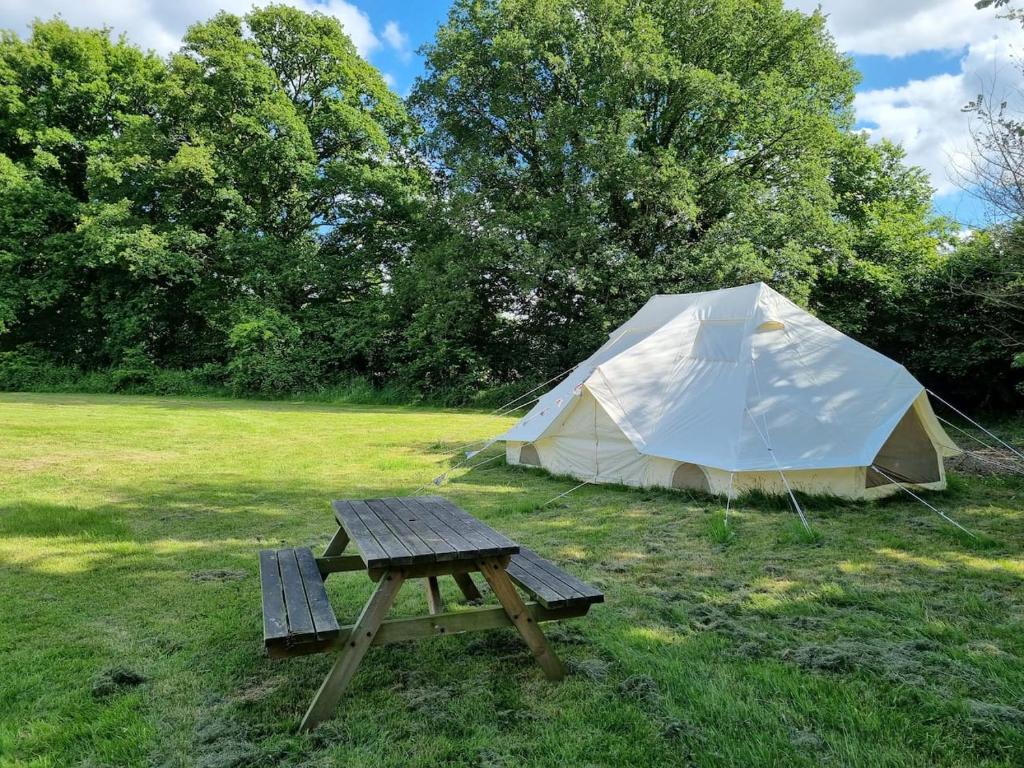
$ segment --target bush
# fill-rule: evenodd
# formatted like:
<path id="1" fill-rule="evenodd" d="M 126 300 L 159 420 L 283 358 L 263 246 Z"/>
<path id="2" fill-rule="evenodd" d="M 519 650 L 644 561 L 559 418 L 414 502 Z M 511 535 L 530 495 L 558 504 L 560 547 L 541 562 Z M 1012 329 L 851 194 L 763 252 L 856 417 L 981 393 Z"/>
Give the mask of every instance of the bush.
<path id="1" fill-rule="evenodd" d="M 233 355 L 227 367 L 229 387 L 238 394 L 256 394 L 276 396 L 312 387 L 319 379 L 319 366 L 307 349 L 300 344 L 302 333 L 298 324 L 274 309 L 263 309 L 257 314 L 234 325 L 229 332 L 229 342 Z"/>
<path id="2" fill-rule="evenodd" d="M 23 346 L 12 351 L 0 352 L 0 391 L 55 391 L 71 387 L 80 377 L 80 372 L 72 368 L 57 365 L 48 355 L 29 346 Z"/>
<path id="3" fill-rule="evenodd" d="M 113 388 L 117 391 L 131 391 L 137 388 L 144 388 L 148 386 L 157 371 L 157 367 L 145 352 L 140 345 L 127 350 L 123 353 L 120 363 L 110 371 Z"/>

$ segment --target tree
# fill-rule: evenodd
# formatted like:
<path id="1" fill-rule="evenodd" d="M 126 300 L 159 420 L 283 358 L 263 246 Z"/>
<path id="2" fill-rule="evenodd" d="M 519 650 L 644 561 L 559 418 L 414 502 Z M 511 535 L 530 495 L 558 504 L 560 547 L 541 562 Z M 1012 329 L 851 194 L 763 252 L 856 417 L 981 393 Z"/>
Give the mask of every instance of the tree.
<path id="1" fill-rule="evenodd" d="M 150 109 L 163 66 L 157 58 L 142 53 L 122 40 L 112 43 L 106 30 L 77 30 L 58 20 L 33 24 L 31 40 L 24 42 L 8 31 L 0 37 L 0 180 L 0 344 L 7 349 L 27 342 L 91 364 L 95 352 L 104 345 L 108 333 L 102 322 L 97 273 L 103 269 L 102 258 L 85 252 L 86 237 L 77 229 L 90 202 L 89 159 L 93 144 L 125 129 L 132 115 L 144 114 Z"/>
<path id="2" fill-rule="evenodd" d="M 962 189 L 985 202 L 994 223 L 983 232 L 971 234 L 960 243 L 950 260 L 946 289 L 979 328 L 969 336 L 973 343 L 969 354 L 965 354 L 964 369 L 983 361 L 997 372 L 988 379 L 997 382 L 1011 379 L 1003 369 L 1011 358 L 1017 367 L 1024 368 L 1024 240 L 1024 120 L 1013 104 L 1020 101 L 1021 83 L 992 82 L 987 84 L 982 93 L 962 107 L 970 117 L 971 152 L 952 169 Z M 1005 8 L 1003 17 L 1012 22 L 1024 24 L 1024 12 L 1011 6 L 1008 0 L 982 0 L 975 5 L 980 9 Z M 1018 67 L 1018 81 L 1024 67 Z M 1024 392 L 1024 384 L 1018 384 L 1018 389 Z"/>
<path id="3" fill-rule="evenodd" d="M 365 324 L 378 316 L 387 275 L 407 252 L 411 228 L 424 199 L 421 173 L 409 150 L 416 131 L 402 104 L 375 69 L 361 58 L 335 18 L 273 5 L 240 17 L 223 13 L 188 30 L 181 50 L 164 62 L 100 31 L 75 30 L 60 21 L 36 24 L 28 42 L 7 33 L 0 48 L 5 87 L 0 94 L 0 181 L 6 201 L 0 222 L 0 349 L 31 343 L 64 362 L 93 368 L 144 358 L 159 366 L 186 368 L 246 357 L 228 369 L 239 388 L 264 391 L 315 386 L 341 371 L 365 371 L 380 354 L 381 336 Z M 265 332 L 281 340 L 262 356 L 255 340 Z M 263 377 L 254 368 L 263 361 L 273 368 Z"/>
<path id="4" fill-rule="evenodd" d="M 698 290 L 764 279 L 805 304 L 820 278 L 831 282 L 816 299 L 841 324 L 864 328 L 864 320 L 848 317 L 838 294 L 859 281 L 890 281 L 876 273 L 932 258 L 941 228 L 928 216 L 926 187 L 919 174 L 902 169 L 899 152 L 850 135 L 855 71 L 825 32 L 823 16 L 786 10 L 780 0 L 701 2 L 694 0 L 458 0 L 426 55 L 426 74 L 416 85 L 410 105 L 427 130 L 420 146 L 439 172 L 441 205 L 455 244 L 441 260 L 467 302 L 466 314 L 483 318 L 486 339 L 503 343 L 473 349 L 499 377 L 551 374 L 582 358 L 653 293 Z M 433 331 L 443 339 L 455 334 L 457 350 L 474 345 L 466 328 L 443 319 Z M 861 172 L 845 170 L 846 162 L 860 163 Z M 420 306 L 418 319 L 432 314 Z"/>

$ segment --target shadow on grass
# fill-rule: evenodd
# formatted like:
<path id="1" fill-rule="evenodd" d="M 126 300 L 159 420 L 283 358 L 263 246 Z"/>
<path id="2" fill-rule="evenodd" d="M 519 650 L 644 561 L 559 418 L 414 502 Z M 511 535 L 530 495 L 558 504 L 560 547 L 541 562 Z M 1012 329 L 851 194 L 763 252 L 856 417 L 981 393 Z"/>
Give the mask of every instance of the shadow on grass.
<path id="1" fill-rule="evenodd" d="M 129 405 L 135 407 L 169 410 L 248 411 L 294 413 L 298 412 L 319 413 L 406 414 L 413 413 L 466 414 L 465 409 L 447 408 L 428 405 L 406 404 L 387 405 L 383 404 L 335 403 L 295 400 L 220 399 L 203 396 L 196 397 L 100 394 L 27 393 L 0 392 L 0 403 L 31 405 L 49 405 L 67 407 L 87 407 Z"/>

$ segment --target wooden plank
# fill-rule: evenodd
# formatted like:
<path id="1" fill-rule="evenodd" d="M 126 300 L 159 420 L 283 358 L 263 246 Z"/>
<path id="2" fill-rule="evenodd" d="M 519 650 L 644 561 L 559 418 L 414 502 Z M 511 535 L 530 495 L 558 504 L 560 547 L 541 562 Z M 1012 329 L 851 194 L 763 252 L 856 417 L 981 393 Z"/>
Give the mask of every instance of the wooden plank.
<path id="1" fill-rule="evenodd" d="M 436 500 L 455 520 L 460 520 L 467 529 L 478 533 L 488 539 L 491 543 L 499 548 L 498 554 L 516 554 L 520 548 L 518 544 L 443 497 L 436 496 L 424 498 Z"/>
<path id="2" fill-rule="evenodd" d="M 514 626 L 502 607 L 483 607 L 469 609 L 432 616 L 393 619 L 382 622 L 370 645 L 377 646 L 463 633 L 495 629 Z M 273 659 L 327 652 L 345 646 L 354 626 L 341 627 L 339 635 L 328 643 L 314 642 L 270 649 L 269 654 Z M 584 616 L 590 607 L 585 605 L 550 610 L 532 601 L 524 606 L 536 623 L 564 620 Z"/>
<path id="3" fill-rule="evenodd" d="M 340 572 L 361 571 L 366 568 L 365 564 L 360 556 L 354 555 L 340 555 L 316 558 L 316 563 L 319 571 L 325 578 L 328 574 Z"/>
<path id="4" fill-rule="evenodd" d="M 281 573 L 288 623 L 289 640 L 300 641 L 316 638 L 315 627 L 311 616 L 294 549 L 283 549 L 277 551 L 279 568 Z"/>
<path id="5" fill-rule="evenodd" d="M 476 557 L 484 556 L 488 557 L 501 554 L 501 548 L 478 530 L 466 525 L 465 521 L 451 514 L 450 510 L 438 502 L 436 497 L 420 497 L 415 500 L 436 519 L 452 530 L 458 532 L 473 548 L 471 556 Z"/>
<path id="6" fill-rule="evenodd" d="M 346 645 L 316 694 L 300 725 L 300 732 L 310 731 L 333 713 L 344 691 L 373 640 L 381 624 L 392 604 L 403 582 L 402 576 L 398 574 L 388 574 L 381 579 L 346 639 Z"/>
<path id="7" fill-rule="evenodd" d="M 444 603 L 439 588 L 438 580 L 436 576 L 431 576 L 426 578 L 424 582 L 427 596 L 428 610 L 431 615 L 435 615 L 443 613 L 445 609 Z"/>
<path id="8" fill-rule="evenodd" d="M 331 540 L 325 549 L 323 555 L 325 557 L 336 556 L 341 555 L 349 542 L 350 538 L 344 527 L 339 524 L 338 528 Z"/>
<path id="9" fill-rule="evenodd" d="M 506 569 L 510 578 L 544 606 L 549 608 L 562 607 L 570 603 L 569 599 L 540 578 L 533 574 L 518 567 L 515 562 L 510 562 Z"/>
<path id="10" fill-rule="evenodd" d="M 524 560 L 533 564 L 536 568 L 545 572 L 572 591 L 572 593 L 592 602 L 603 602 L 604 596 L 602 592 L 591 585 L 584 582 L 572 574 L 527 548 L 521 548 L 519 555 L 513 558 L 517 565 Z M 564 594 L 568 594 L 560 588 L 558 589 Z"/>
<path id="11" fill-rule="evenodd" d="M 283 642 L 287 637 L 287 618 L 277 554 L 274 550 L 261 550 L 259 554 L 259 560 L 263 615 L 264 637 L 265 644 Z"/>
<path id="12" fill-rule="evenodd" d="M 425 578 L 431 576 L 444 576 L 477 571 L 478 567 L 476 561 L 464 559 L 439 562 L 434 562 L 395 566 L 390 569 L 368 569 L 367 574 L 371 580 L 376 581 L 385 573 L 393 571 L 401 572 L 404 578 L 408 579 L 417 578 Z M 507 566 L 510 555 L 497 558 L 503 567 Z"/>
<path id="13" fill-rule="evenodd" d="M 377 517 L 395 536 L 409 552 L 413 557 L 415 562 L 428 561 L 433 561 L 437 559 L 434 550 L 428 543 L 424 541 L 412 527 L 399 517 L 380 499 L 366 500 L 367 505 Z"/>
<path id="14" fill-rule="evenodd" d="M 478 544 L 473 543 L 443 520 L 439 519 L 429 507 L 421 503 L 417 497 L 408 497 L 395 499 L 420 516 L 423 523 L 451 545 L 455 551 L 456 559 L 474 559 L 479 556 Z"/>
<path id="15" fill-rule="evenodd" d="M 555 593 L 562 598 L 569 601 L 576 600 L 587 600 L 584 595 L 566 584 L 539 563 L 520 554 L 513 557 L 514 562 L 510 561 L 510 565 L 518 576 L 524 574 L 531 580 L 543 584 L 549 592 Z M 556 571 L 557 566 L 552 566 Z"/>
<path id="16" fill-rule="evenodd" d="M 480 562 L 481 571 L 495 595 L 530 649 L 549 680 L 561 680 L 565 674 L 564 667 L 552 650 L 537 623 L 529 613 L 505 570 L 494 559 Z"/>
<path id="17" fill-rule="evenodd" d="M 447 541 L 443 536 L 433 530 L 424 520 L 422 515 L 401 503 L 400 499 L 393 497 L 380 500 L 387 508 L 391 515 L 400 520 L 407 526 L 414 531 L 419 538 L 430 547 L 438 561 L 454 559 L 458 556 L 458 549 Z"/>
<path id="18" fill-rule="evenodd" d="M 343 500 L 337 500 L 332 503 L 338 523 L 343 527 L 355 543 L 361 557 L 367 568 L 386 565 L 388 561 L 388 554 L 354 511 L 350 502 Z"/>
<path id="19" fill-rule="evenodd" d="M 474 601 L 481 600 L 482 596 L 469 573 L 456 573 L 452 575 L 467 601 Z"/>
<path id="20" fill-rule="evenodd" d="M 317 639 L 321 640 L 328 639 L 337 635 L 339 630 L 339 625 L 329 601 L 322 578 L 311 550 L 307 548 L 299 548 L 295 550 L 297 561 L 311 616 L 313 621 Z"/>
<path id="21" fill-rule="evenodd" d="M 364 501 L 352 500 L 350 504 L 353 511 L 387 554 L 387 565 L 413 563 L 416 558 L 402 542 L 377 515 L 375 511 Z"/>

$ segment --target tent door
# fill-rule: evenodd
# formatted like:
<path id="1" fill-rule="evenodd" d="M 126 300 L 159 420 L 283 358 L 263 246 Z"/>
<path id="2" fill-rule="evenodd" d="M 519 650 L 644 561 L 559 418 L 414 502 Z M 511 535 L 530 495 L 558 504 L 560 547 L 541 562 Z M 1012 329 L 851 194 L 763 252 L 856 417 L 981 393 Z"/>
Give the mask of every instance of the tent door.
<path id="1" fill-rule="evenodd" d="M 912 405 L 906 412 L 876 456 L 873 463 L 889 476 L 904 483 L 921 484 L 937 482 L 942 479 L 938 454 L 932 441 L 925 430 L 915 409 Z M 869 467 L 866 472 L 865 487 L 870 488 L 890 484 L 890 481 Z"/>

